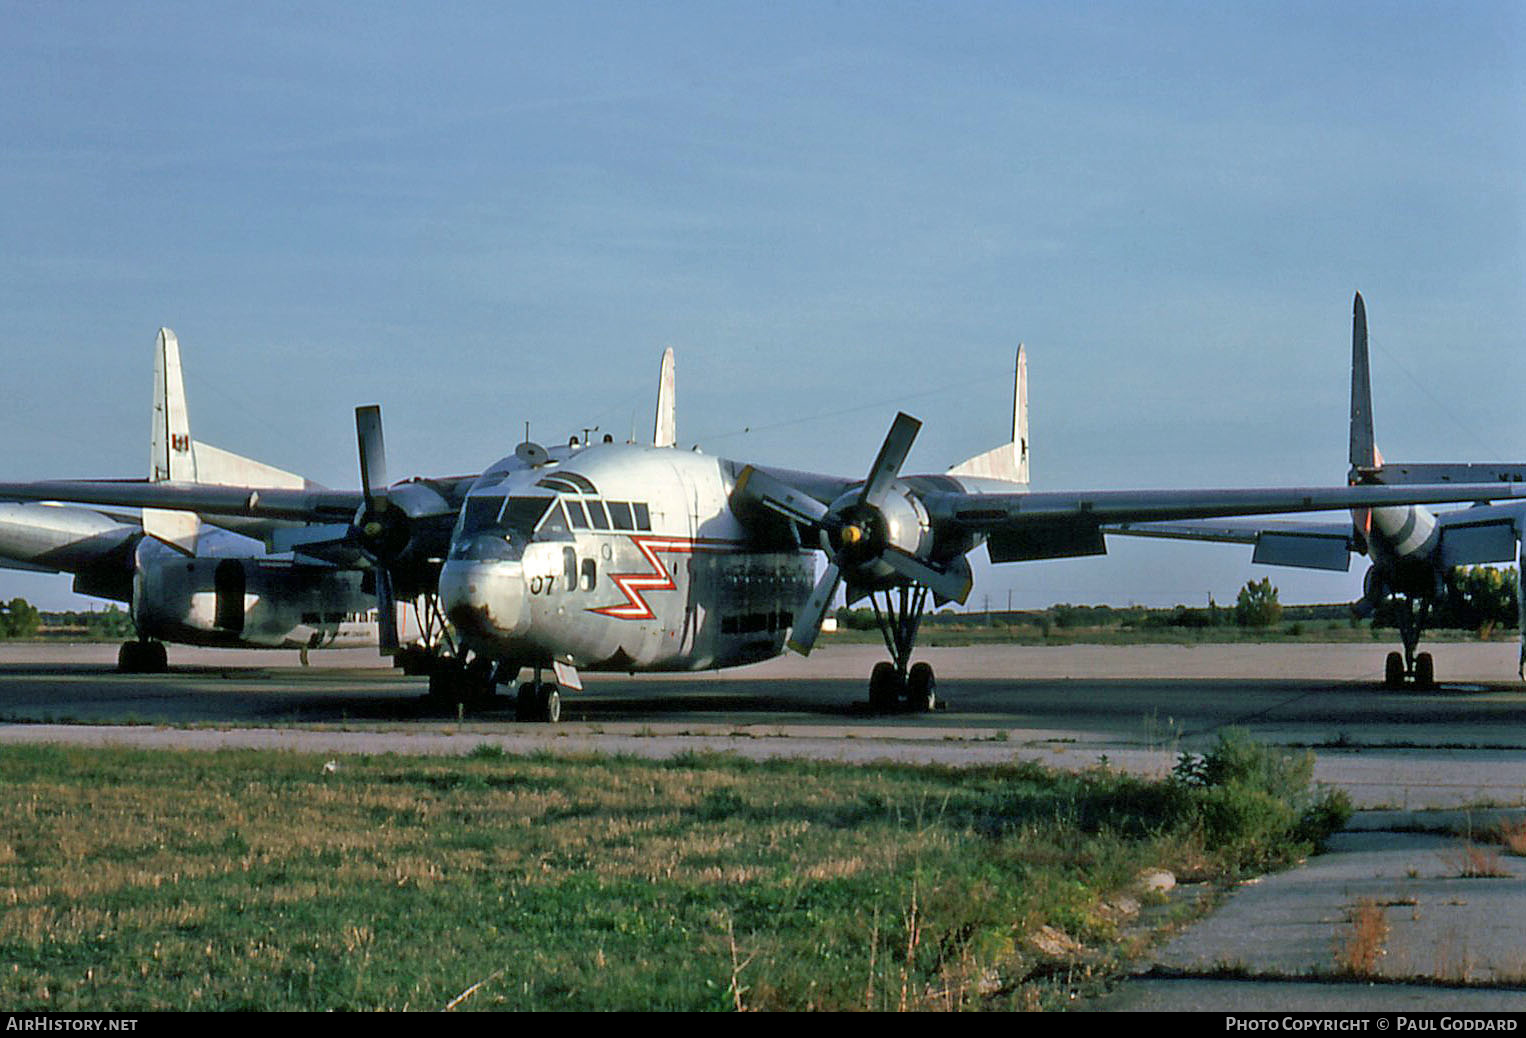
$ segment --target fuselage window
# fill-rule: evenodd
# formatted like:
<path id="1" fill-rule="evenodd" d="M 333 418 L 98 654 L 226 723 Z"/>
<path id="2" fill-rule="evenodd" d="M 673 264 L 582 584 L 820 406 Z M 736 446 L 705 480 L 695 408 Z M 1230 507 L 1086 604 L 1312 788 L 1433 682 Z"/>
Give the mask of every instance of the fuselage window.
<path id="1" fill-rule="evenodd" d="M 617 530 L 629 531 L 635 528 L 629 503 L 611 501 L 607 505 L 613 528 Z"/>
<path id="2" fill-rule="evenodd" d="M 587 529 L 589 525 L 582 501 L 566 499 L 565 503 L 570 524 L 575 529 Z"/>
<path id="3" fill-rule="evenodd" d="M 582 591 L 593 591 L 597 581 L 597 569 L 595 560 L 591 558 L 582 560 Z"/>
<path id="4" fill-rule="evenodd" d="M 578 583 L 578 562 L 575 549 L 571 547 L 564 547 L 563 551 L 565 587 L 568 592 L 576 591 Z"/>
<path id="5" fill-rule="evenodd" d="M 636 529 L 642 531 L 649 531 L 652 529 L 651 524 L 649 507 L 647 503 L 632 503 Z"/>
<path id="6" fill-rule="evenodd" d="M 608 530 L 610 526 L 605 510 L 603 502 L 595 500 L 586 502 L 590 522 L 593 528 L 599 530 Z"/>

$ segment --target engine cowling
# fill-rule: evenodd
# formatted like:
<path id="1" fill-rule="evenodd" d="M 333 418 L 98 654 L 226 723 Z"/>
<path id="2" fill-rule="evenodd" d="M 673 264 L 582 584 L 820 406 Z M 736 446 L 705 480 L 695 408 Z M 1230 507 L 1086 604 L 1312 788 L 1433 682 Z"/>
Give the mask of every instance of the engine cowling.
<path id="1" fill-rule="evenodd" d="M 131 610 L 141 636 L 180 643 L 236 647 L 313 648 L 335 645 L 376 645 L 375 598 L 364 590 L 360 571 L 301 566 L 253 557 L 188 557 L 146 537 L 136 551 Z"/>
<path id="2" fill-rule="evenodd" d="M 905 578 L 883 560 L 886 550 L 895 550 L 924 561 L 928 559 L 934 546 L 932 527 L 925 507 L 907 485 L 898 480 L 892 483 L 877 504 L 863 503 L 857 490 L 845 494 L 831 505 L 820 535 L 823 549 L 838 560 L 848 583 L 859 590 L 879 590 L 905 582 Z"/>

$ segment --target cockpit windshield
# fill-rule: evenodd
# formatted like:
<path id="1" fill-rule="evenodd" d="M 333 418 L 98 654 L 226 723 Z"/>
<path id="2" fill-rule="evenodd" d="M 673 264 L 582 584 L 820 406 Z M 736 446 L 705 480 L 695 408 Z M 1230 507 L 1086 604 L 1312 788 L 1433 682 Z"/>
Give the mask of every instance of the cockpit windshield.
<path id="1" fill-rule="evenodd" d="M 547 514 L 557 503 L 553 496 L 519 496 L 477 495 L 467 497 L 452 541 L 450 558 L 519 559 Z M 565 531 L 559 507 L 556 526 Z"/>

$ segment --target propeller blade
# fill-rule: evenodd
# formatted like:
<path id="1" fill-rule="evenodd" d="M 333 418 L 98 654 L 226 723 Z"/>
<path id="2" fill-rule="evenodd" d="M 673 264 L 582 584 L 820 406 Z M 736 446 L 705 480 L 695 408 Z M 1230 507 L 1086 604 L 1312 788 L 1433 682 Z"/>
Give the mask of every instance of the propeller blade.
<path id="1" fill-rule="evenodd" d="M 790 637 L 787 643 L 789 647 L 802 655 L 809 654 L 819 633 L 841 578 L 841 571 L 835 562 L 829 562 L 824 572 L 801 611 L 797 614 Z"/>
<path id="2" fill-rule="evenodd" d="M 397 630 L 397 608 L 390 574 L 384 566 L 379 566 L 374 569 L 378 617 L 378 630 L 379 648 L 384 653 L 395 651 L 400 647 Z"/>
<path id="3" fill-rule="evenodd" d="M 888 546 L 880 558 L 902 577 L 926 587 L 942 599 L 964 603 L 972 589 L 972 579 L 969 573 L 940 569 L 930 565 L 894 546 Z"/>
<path id="4" fill-rule="evenodd" d="M 355 413 L 362 489 L 366 495 L 368 509 L 374 506 L 376 501 L 385 500 L 388 484 L 380 408 L 377 404 L 357 407 Z"/>
<path id="5" fill-rule="evenodd" d="M 897 476 L 921 427 L 920 421 L 904 413 L 898 413 L 873 465 L 860 495 L 859 503 L 878 506 L 889 486 Z"/>
<path id="6" fill-rule="evenodd" d="M 742 471 L 736 482 L 734 493 L 747 500 L 754 501 L 790 519 L 818 526 L 828 511 L 828 507 L 815 499 L 777 479 L 749 466 Z"/>

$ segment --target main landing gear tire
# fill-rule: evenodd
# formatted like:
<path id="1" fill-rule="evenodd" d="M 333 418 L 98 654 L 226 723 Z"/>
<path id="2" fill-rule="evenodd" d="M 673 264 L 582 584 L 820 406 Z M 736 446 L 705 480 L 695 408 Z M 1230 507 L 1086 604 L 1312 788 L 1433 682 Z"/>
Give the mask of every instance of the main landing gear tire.
<path id="1" fill-rule="evenodd" d="M 903 692 L 903 688 L 900 676 L 893 664 L 883 661 L 876 664 L 872 671 L 869 688 L 871 709 L 878 713 L 886 713 L 896 711 Z"/>
<path id="2" fill-rule="evenodd" d="M 129 641 L 123 643 L 119 650 L 117 669 L 119 673 L 164 673 L 167 669 L 167 653 L 163 643 L 154 641 Z"/>
<path id="3" fill-rule="evenodd" d="M 912 711 L 931 712 L 937 708 L 936 681 L 934 673 L 930 665 L 924 662 L 919 662 L 911 667 L 908 675 L 906 693 L 907 705 Z"/>
<path id="4" fill-rule="evenodd" d="M 543 683 L 537 686 L 534 682 L 525 682 L 519 686 L 516 702 L 516 720 L 523 722 L 537 722 L 559 723 L 561 708 L 560 695 L 557 686 L 551 683 Z"/>
<path id="5" fill-rule="evenodd" d="M 1430 653 L 1421 653 L 1416 657 L 1414 678 L 1415 688 L 1422 690 L 1432 690 L 1435 686 L 1434 660 Z"/>
<path id="6" fill-rule="evenodd" d="M 1423 652 L 1416 655 L 1412 674 L 1406 672 L 1404 660 L 1399 652 L 1390 652 L 1385 659 L 1384 688 L 1392 690 L 1404 688 L 1406 678 L 1413 678 L 1413 685 L 1416 690 L 1432 690 L 1436 687 L 1434 658 L 1431 653 Z"/>
<path id="7" fill-rule="evenodd" d="M 456 661 L 436 661 L 430 671 L 427 698 L 434 703 L 448 708 L 458 706 L 471 710 L 491 708 L 496 698 L 496 687 L 489 662 L 475 659 L 469 664 L 463 665 Z"/>
<path id="8" fill-rule="evenodd" d="M 893 713 L 905 709 L 915 712 L 929 712 L 937 709 L 936 678 L 930 665 L 924 662 L 913 665 L 904 680 L 893 663 L 879 662 L 872 670 L 869 689 L 871 709 L 877 713 Z"/>

